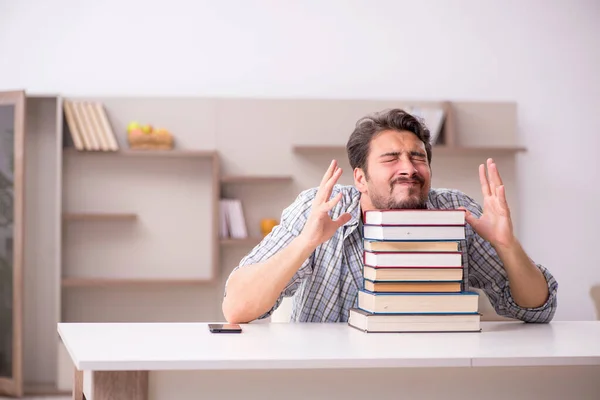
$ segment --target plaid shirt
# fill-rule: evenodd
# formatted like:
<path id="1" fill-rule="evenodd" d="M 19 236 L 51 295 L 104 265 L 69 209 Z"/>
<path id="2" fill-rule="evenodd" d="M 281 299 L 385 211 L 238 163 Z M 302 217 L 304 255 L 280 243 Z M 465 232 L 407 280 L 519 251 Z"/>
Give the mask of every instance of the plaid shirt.
<path id="1" fill-rule="evenodd" d="M 334 234 L 332 238 L 319 246 L 301 266 L 286 286 L 273 308 L 258 319 L 266 318 L 278 307 L 284 297 L 294 296 L 291 322 L 347 322 L 350 308 L 356 307 L 358 290 L 363 288 L 363 242 L 360 203 L 360 192 L 353 186 L 335 185 L 332 196 L 341 191 L 342 197 L 330 214 L 335 219 L 344 212 L 349 212 L 352 218 Z M 557 305 L 557 282 L 547 269 L 537 263 L 548 284 L 549 296 L 546 303 L 537 308 L 524 308 L 517 305 L 512 297 L 503 265 L 492 246 L 473 231 L 467 223 L 466 230 L 466 240 L 460 241 L 459 249 L 463 254 L 464 288 L 472 287 L 482 289 L 499 315 L 514 318 L 528 322 L 548 322 L 553 318 Z M 300 234 L 310 213 L 313 199 L 318 188 L 313 188 L 302 192 L 292 204 L 283 211 L 280 223 L 247 255 L 243 258 L 235 269 L 264 261 L 285 247 Z M 464 206 L 478 218 L 483 209 L 471 198 L 457 190 L 431 189 L 428 199 L 428 208 L 446 209 Z"/>

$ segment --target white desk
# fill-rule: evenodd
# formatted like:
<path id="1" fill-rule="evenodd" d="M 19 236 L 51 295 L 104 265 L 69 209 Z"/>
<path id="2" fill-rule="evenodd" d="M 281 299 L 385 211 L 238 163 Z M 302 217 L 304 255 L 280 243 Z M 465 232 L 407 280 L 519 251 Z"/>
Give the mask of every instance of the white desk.
<path id="1" fill-rule="evenodd" d="M 427 398 L 465 398 L 473 390 L 486 390 L 489 396 L 524 398 L 546 398 L 600 398 L 600 322 L 554 322 L 550 324 L 525 324 L 517 322 L 483 322 L 483 332 L 476 333 L 366 334 L 343 324 L 243 324 L 243 334 L 211 334 L 205 324 L 59 324 L 58 331 L 74 363 L 76 371 L 74 398 L 81 400 L 83 390 L 88 400 L 121 399 L 199 398 L 199 394 L 221 398 L 244 394 L 244 399 L 269 397 L 278 398 L 326 398 L 341 396 L 348 398 L 398 396 L 399 392 Z M 83 371 L 89 371 L 89 378 L 83 383 Z"/>

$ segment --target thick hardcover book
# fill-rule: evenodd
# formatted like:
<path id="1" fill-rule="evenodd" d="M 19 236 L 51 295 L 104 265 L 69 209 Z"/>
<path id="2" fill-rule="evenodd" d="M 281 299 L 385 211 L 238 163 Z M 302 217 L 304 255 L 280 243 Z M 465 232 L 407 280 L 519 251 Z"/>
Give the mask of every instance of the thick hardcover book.
<path id="1" fill-rule="evenodd" d="M 478 312 L 478 292 L 445 293 L 432 292 L 426 293 L 418 293 L 372 292 L 362 289 L 358 294 L 358 307 L 366 311 L 373 313 L 471 313 Z"/>
<path id="2" fill-rule="evenodd" d="M 456 293 L 461 292 L 462 288 L 462 281 L 439 281 L 435 282 L 427 281 L 373 281 L 366 279 L 364 281 L 364 289 L 371 292 L 412 292 L 429 293 L 433 292 Z"/>
<path id="3" fill-rule="evenodd" d="M 454 209 L 436 209 L 420 210 L 398 209 L 392 210 L 368 210 L 363 213 L 363 220 L 365 224 L 380 225 L 465 225 L 465 211 Z"/>
<path id="4" fill-rule="evenodd" d="M 374 252 L 454 252 L 459 251 L 459 241 L 382 241 L 364 240 L 364 250 Z"/>
<path id="5" fill-rule="evenodd" d="M 365 251 L 363 257 L 364 265 L 379 267 L 377 266 L 386 267 L 462 267 L 462 252 L 392 252 L 380 253 Z"/>
<path id="6" fill-rule="evenodd" d="M 461 314 L 374 314 L 357 308 L 350 309 L 348 323 L 350 326 L 365 332 L 481 332 L 480 319 L 480 314 L 476 313 Z"/>
<path id="7" fill-rule="evenodd" d="M 363 273 L 364 278 L 374 281 L 455 281 L 462 280 L 464 275 L 464 268 L 451 268 L 447 267 L 441 268 L 430 268 L 426 267 L 412 268 L 380 267 L 376 267 L 364 266 Z"/>
<path id="8" fill-rule="evenodd" d="M 452 241 L 459 240 L 464 240 L 466 237 L 465 226 L 398 226 L 392 225 L 388 226 L 376 225 L 371 225 L 365 224 L 363 227 L 363 238 L 369 240 L 411 240 L 420 241 L 431 240 L 429 241 L 448 240 Z"/>

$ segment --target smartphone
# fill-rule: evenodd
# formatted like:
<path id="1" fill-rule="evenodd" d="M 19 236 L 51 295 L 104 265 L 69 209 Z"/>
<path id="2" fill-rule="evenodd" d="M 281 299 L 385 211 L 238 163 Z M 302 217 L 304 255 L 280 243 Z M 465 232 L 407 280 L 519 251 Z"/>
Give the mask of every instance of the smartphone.
<path id="1" fill-rule="evenodd" d="M 208 324 L 211 333 L 241 333 L 242 331 L 240 325 L 236 324 Z"/>

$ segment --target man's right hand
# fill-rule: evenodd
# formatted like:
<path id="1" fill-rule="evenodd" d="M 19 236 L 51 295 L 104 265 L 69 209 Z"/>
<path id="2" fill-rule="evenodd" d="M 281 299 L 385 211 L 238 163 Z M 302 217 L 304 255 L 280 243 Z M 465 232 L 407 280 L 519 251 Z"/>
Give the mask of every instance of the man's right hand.
<path id="1" fill-rule="evenodd" d="M 245 266 L 236 270 L 231 274 L 227 284 L 227 295 L 224 299 L 222 307 L 225 318 L 231 323 L 251 322 L 271 309 L 284 290 L 304 263 L 318 246 L 332 237 L 338 228 L 349 221 L 351 217 L 349 213 L 342 214 L 334 221 L 328 214 L 341 199 L 341 193 L 329 200 L 335 183 L 341 175 L 342 171 L 334 160 L 325 174 L 313 202 L 310 214 L 300 235 L 294 238 L 291 242 L 271 256 L 260 262 Z M 289 238 L 290 233 L 280 229 L 280 238 Z M 274 242 L 270 243 L 265 248 L 271 248 L 277 245 L 277 237 Z"/>
<path id="2" fill-rule="evenodd" d="M 350 213 L 344 213 L 334 220 L 330 217 L 329 213 L 341 199 L 342 193 L 338 193 L 334 198 L 330 198 L 333 188 L 342 173 L 342 169 L 338 165 L 336 160 L 333 160 L 323 177 L 313 202 L 310 214 L 300 236 L 310 248 L 314 250 L 318 246 L 331 238 L 337 230 L 351 219 Z"/>

